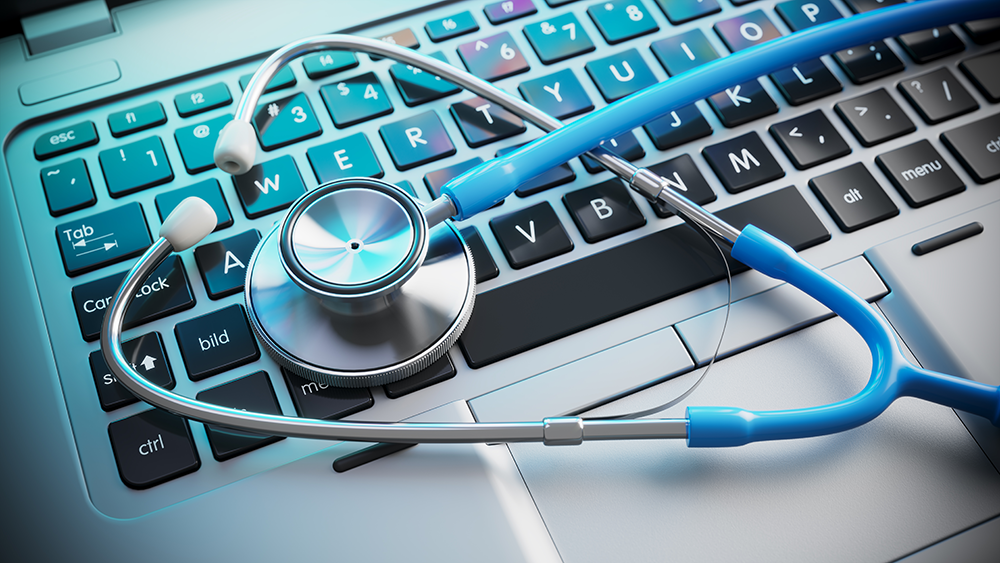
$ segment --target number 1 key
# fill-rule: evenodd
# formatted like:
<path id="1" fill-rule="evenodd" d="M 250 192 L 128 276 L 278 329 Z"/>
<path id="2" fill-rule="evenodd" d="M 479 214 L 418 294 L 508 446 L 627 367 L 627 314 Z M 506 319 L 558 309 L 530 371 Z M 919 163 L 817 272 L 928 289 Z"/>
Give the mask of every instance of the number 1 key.
<path id="1" fill-rule="evenodd" d="M 173 174 L 165 153 L 162 142 L 159 137 L 154 136 L 116 148 L 99 152 L 99 160 L 105 177 L 109 192 L 112 197 L 119 197 L 171 181 Z"/>

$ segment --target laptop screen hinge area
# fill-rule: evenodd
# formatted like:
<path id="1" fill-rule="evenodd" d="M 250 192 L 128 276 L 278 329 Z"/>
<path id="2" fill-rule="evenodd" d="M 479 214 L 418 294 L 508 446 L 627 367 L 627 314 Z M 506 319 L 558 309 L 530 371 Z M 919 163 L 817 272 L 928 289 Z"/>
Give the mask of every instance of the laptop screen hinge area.
<path id="1" fill-rule="evenodd" d="M 106 0 L 88 0 L 39 14 L 22 18 L 21 25 L 30 53 L 36 55 L 56 49 L 85 41 L 115 32 Z"/>

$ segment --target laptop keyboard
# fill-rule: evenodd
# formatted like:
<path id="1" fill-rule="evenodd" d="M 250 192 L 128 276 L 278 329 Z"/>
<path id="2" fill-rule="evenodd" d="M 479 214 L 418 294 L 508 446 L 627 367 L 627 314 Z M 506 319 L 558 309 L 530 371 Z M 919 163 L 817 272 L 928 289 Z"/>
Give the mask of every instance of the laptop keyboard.
<path id="1" fill-rule="evenodd" d="M 361 54 L 321 51 L 294 62 L 273 78 L 252 119 L 264 155 L 248 174 L 233 178 L 214 168 L 214 142 L 258 62 L 243 63 L 21 129 L 6 150 L 18 203 L 85 476 L 96 505 L 111 516 L 137 516 L 327 448 L 327 443 L 253 435 L 190 422 L 139 403 L 109 374 L 96 342 L 105 308 L 132 260 L 150 245 L 161 222 L 181 200 L 194 194 L 208 201 L 220 219 L 215 232 L 195 248 L 169 258 L 143 285 L 125 319 L 124 351 L 135 367 L 160 386 L 219 405 L 306 417 L 399 420 L 450 401 L 477 397 L 598 350 L 544 356 L 549 345 L 664 302 L 684 300 L 684 315 L 665 316 L 659 330 L 717 307 L 726 270 L 713 248 L 666 209 L 644 202 L 587 157 L 553 168 L 492 209 L 459 226 L 475 257 L 479 293 L 469 326 L 450 354 L 411 378 L 374 389 L 338 389 L 301 379 L 262 355 L 247 322 L 241 291 L 246 268 L 256 244 L 297 197 L 326 181 L 355 176 L 383 178 L 428 203 L 449 179 L 542 133 L 520 118 L 421 70 Z M 823 268 L 852 259 L 868 247 L 993 199 L 1000 172 L 1000 100 L 998 21 L 935 29 L 856 47 L 732 87 L 605 143 L 606 147 L 662 175 L 676 188 L 740 228 L 752 222 L 789 243 Z M 508 0 L 487 4 L 452 4 L 356 33 L 412 48 L 467 70 L 564 119 L 574 118 L 713 59 L 807 27 L 895 2 L 652 0 Z M 761 291 L 746 281 L 745 266 L 731 262 L 737 297 Z"/>

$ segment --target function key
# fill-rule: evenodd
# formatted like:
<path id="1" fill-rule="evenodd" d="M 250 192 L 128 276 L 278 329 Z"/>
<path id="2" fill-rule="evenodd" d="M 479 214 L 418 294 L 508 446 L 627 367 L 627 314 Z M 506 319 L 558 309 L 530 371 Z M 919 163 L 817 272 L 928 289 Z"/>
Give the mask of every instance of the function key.
<path id="1" fill-rule="evenodd" d="M 44 133 L 36 141 L 34 145 L 34 153 L 37 160 L 43 160 L 67 153 L 85 147 L 97 144 L 98 140 L 97 131 L 92 121 L 86 121 L 77 124 Z"/>
<path id="2" fill-rule="evenodd" d="M 99 159 L 110 195 L 114 197 L 119 197 L 171 181 L 175 177 L 165 154 L 162 142 L 159 137 L 150 137 L 113 149 L 99 152 Z"/>
<path id="3" fill-rule="evenodd" d="M 591 187 L 569 192 L 563 196 L 563 201 L 585 240 L 589 243 L 596 243 L 611 237 L 643 226 L 646 222 L 645 218 L 621 181 L 617 177 Z"/>
<path id="4" fill-rule="evenodd" d="M 578 0 L 545 0 L 547 5 L 554 8 L 568 4 Z"/>
<path id="5" fill-rule="evenodd" d="M 211 178 L 189 186 L 158 194 L 155 199 L 155 203 L 161 223 L 165 220 L 168 215 L 185 199 L 189 197 L 199 197 L 211 206 L 217 218 L 216 231 L 229 227 L 233 224 L 233 220 L 222 193 L 218 180 Z"/>
<path id="6" fill-rule="evenodd" d="M 535 14 L 537 10 L 532 0 L 505 0 L 488 4 L 483 9 L 487 18 L 492 24 L 496 25 L 522 17 Z"/>
<path id="7" fill-rule="evenodd" d="M 757 80 L 740 84 L 712 96 L 707 100 L 725 126 L 730 128 L 776 113 L 779 109 Z"/>
<path id="8" fill-rule="evenodd" d="M 297 82 L 293 72 L 290 66 L 283 66 L 267 85 L 264 90 L 264 94 L 294 86 Z M 254 73 L 250 73 L 241 76 L 239 82 L 241 90 L 245 91 Z"/>
<path id="9" fill-rule="evenodd" d="M 301 141 L 321 134 L 322 130 L 305 93 L 298 94 L 258 106 L 253 119 L 253 124 L 263 149 L 268 151 Z"/>
<path id="10" fill-rule="evenodd" d="M 370 390 L 366 388 L 339 388 L 308 380 L 292 373 L 282 368 L 282 373 L 298 415 L 302 417 L 321 419 L 339 419 L 372 407 L 374 403 Z"/>
<path id="11" fill-rule="evenodd" d="M 152 242 L 140 203 L 133 202 L 123 206 L 59 225 L 55 231 L 66 272 L 71 277 L 109 265 L 141 254 Z"/>
<path id="12" fill-rule="evenodd" d="M 174 134 L 185 168 L 189 174 L 194 174 L 215 168 L 214 155 L 214 147 L 219 134 L 223 127 L 232 120 L 232 115 L 226 114 L 206 122 L 177 129 Z"/>
<path id="13" fill-rule="evenodd" d="M 721 8 L 716 0 L 656 0 L 656 2 L 672 24 L 677 25 L 721 11 Z"/>
<path id="14" fill-rule="evenodd" d="M 431 21 L 425 24 L 424 28 L 430 39 L 435 42 L 439 42 L 479 30 L 479 26 L 470 12 L 466 11 L 444 18 Z"/>
<path id="15" fill-rule="evenodd" d="M 407 28 L 379 37 L 379 40 L 386 43 L 410 49 L 418 49 L 420 45 L 419 41 L 411 29 Z"/>
<path id="16" fill-rule="evenodd" d="M 576 179 L 576 175 L 568 163 L 564 163 L 554 168 L 552 168 L 526 182 L 521 184 L 515 191 L 516 196 L 524 198 L 547 189 L 568 183 Z M 495 156 L 500 157 L 516 150 L 523 145 L 515 145 L 515 146 L 504 148 L 497 151 Z M 477 257 L 477 273 L 479 263 Z"/>
<path id="17" fill-rule="evenodd" d="M 372 71 L 358 76 L 350 78 L 338 83 L 324 86 L 320 89 L 321 95 L 334 123 L 337 128 L 343 128 L 393 112 L 393 108 L 380 82 Z"/>
<path id="18" fill-rule="evenodd" d="M 612 0 L 590 6 L 586 11 L 609 44 L 614 44 L 657 31 L 659 27 L 647 11 L 642 3 L 631 0 Z"/>
<path id="19" fill-rule="evenodd" d="M 594 106 L 590 98 L 578 80 L 573 70 L 568 68 L 547 76 L 523 82 L 518 87 L 519 92 L 527 102 L 548 114 L 560 120 L 593 110 Z"/>
<path id="20" fill-rule="evenodd" d="M 774 124 L 768 129 L 798 170 L 803 170 L 849 154 L 851 150 L 820 109 L 784 122 Z"/>
<path id="21" fill-rule="evenodd" d="M 545 64 L 550 64 L 576 56 L 594 50 L 594 45 L 586 32 L 582 27 L 573 13 L 567 13 L 536 24 L 530 24 L 524 27 L 524 34 L 541 61 Z"/>
<path id="22" fill-rule="evenodd" d="M 717 196 L 700 173 L 692 157 L 686 153 L 680 156 L 661 163 L 647 167 L 651 171 L 660 176 L 669 188 L 679 193 L 696 204 L 703 205 L 715 201 Z M 656 215 L 661 218 L 665 218 L 675 215 L 670 206 L 660 201 L 651 204 Z"/>
<path id="23" fill-rule="evenodd" d="M 770 75 L 772 80 L 791 105 L 799 105 L 842 91 L 842 85 L 820 59 L 810 59 L 794 65 Z"/>
<path id="24" fill-rule="evenodd" d="M 321 51 L 303 58 L 303 67 L 307 75 L 311 79 L 316 80 L 347 69 L 353 68 L 359 65 L 359 61 L 354 53 L 349 51 Z"/>
<path id="25" fill-rule="evenodd" d="M 899 214 L 899 210 L 878 184 L 862 163 L 856 163 L 845 168 L 809 180 L 809 185 L 843 232 L 853 232 Z"/>
<path id="26" fill-rule="evenodd" d="M 915 131 L 915 126 L 893 100 L 885 89 L 879 89 L 870 93 L 835 104 L 836 111 L 844 120 L 863 146 L 869 147 L 880 143 Z"/>
<path id="27" fill-rule="evenodd" d="M 907 0 L 845 0 L 847 4 L 854 13 L 859 14 L 868 12 L 888 6 L 905 3 Z"/>
<path id="28" fill-rule="evenodd" d="M 197 381 L 233 368 L 255 361 L 260 357 L 260 353 L 247 321 L 242 305 L 237 304 L 176 324 L 174 332 L 191 381 Z"/>
<path id="29" fill-rule="evenodd" d="M 935 124 L 978 109 L 979 105 L 947 68 L 943 67 L 937 70 L 901 81 L 897 87 L 920 114 L 925 121 L 930 124 Z"/>
<path id="30" fill-rule="evenodd" d="M 197 470 L 201 464 L 187 420 L 163 410 L 153 409 L 110 424 L 108 431 L 113 452 L 121 479 L 129 488 L 146 489 Z"/>
<path id="31" fill-rule="evenodd" d="M 41 179 L 46 198 L 51 215 L 55 217 L 93 205 L 97 202 L 84 159 L 76 159 L 58 165 L 41 169 Z"/>
<path id="32" fill-rule="evenodd" d="M 459 45 L 458 52 L 468 71 L 482 79 L 489 81 L 493 81 L 524 72 L 528 71 L 530 67 L 508 32 L 503 32 L 486 38 Z"/>
<path id="33" fill-rule="evenodd" d="M 939 200 L 965 190 L 965 185 L 927 140 L 922 140 L 918 142 L 878 156 L 876 162 L 911 207 L 919 207 Z"/>
<path id="34" fill-rule="evenodd" d="M 958 66 L 973 83 L 980 92 L 992 103 L 1000 102 L 1000 73 L 995 71 L 1000 67 L 1000 50 L 994 52 L 964 60 Z"/>
<path id="35" fill-rule="evenodd" d="M 379 128 L 379 133 L 383 140 L 397 169 L 406 170 L 455 154 L 456 150 L 436 112 L 431 110 Z"/>
<path id="36" fill-rule="evenodd" d="M 1000 112 L 961 127 L 946 132 L 941 135 L 941 139 L 978 183 L 984 183 L 995 180 L 1000 179 Z"/>
<path id="37" fill-rule="evenodd" d="M 701 152 L 729 192 L 734 194 L 783 177 L 785 173 L 765 146 L 755 131 L 718 144 L 706 146 Z"/>
<path id="38" fill-rule="evenodd" d="M 109 115 L 108 122 L 113 137 L 120 137 L 166 123 L 167 119 L 162 106 L 159 102 L 151 102 L 141 106 Z"/>
<path id="39" fill-rule="evenodd" d="M 833 56 L 855 84 L 862 84 L 904 70 L 904 64 L 886 45 L 882 40 L 877 42 L 839 51 Z"/>
<path id="40" fill-rule="evenodd" d="M 574 246 L 551 206 L 546 201 L 536 205 L 494 218 L 489 222 L 504 254 L 512 268 L 517 269 L 523 268 L 572 250 Z"/>
<path id="41" fill-rule="evenodd" d="M 817 25 L 842 18 L 840 13 L 829 0 L 791 0 L 779 3 L 774 7 L 779 15 L 793 32 L 798 31 Z"/>
<path id="42" fill-rule="evenodd" d="M 214 300 L 243 291 L 247 267 L 261 237 L 258 231 L 253 229 L 231 237 L 197 247 L 194 252 L 195 258 L 209 297 Z"/>
<path id="43" fill-rule="evenodd" d="M 429 366 L 415 374 L 398 381 L 384 385 L 383 388 L 388 398 L 395 399 L 452 378 L 456 375 L 457 371 L 448 354 L 445 354 Z M 477 259 L 476 265 L 478 270 L 479 263 Z M 477 284 L 479 282 L 477 270 Z"/>
<path id="44" fill-rule="evenodd" d="M 360 132 L 338 140 L 308 149 L 306 154 L 319 183 L 324 183 L 334 180 L 350 177 L 363 177 L 380 178 L 384 176 L 384 172 L 365 134 Z"/>
<path id="45" fill-rule="evenodd" d="M 413 66 L 397 63 L 390 67 L 389 72 L 406 105 L 411 107 L 454 94 L 460 92 L 460 88 L 436 75 Z M 429 55 L 443 62 L 448 62 L 442 52 L 436 52 Z"/>
<path id="46" fill-rule="evenodd" d="M 178 112 L 181 117 L 187 117 L 230 104 L 232 101 L 228 88 L 222 83 L 217 83 L 201 89 L 176 95 L 174 99 L 175 106 Z"/>
<path id="47" fill-rule="evenodd" d="M 440 189 L 448 182 L 469 170 L 483 163 L 482 157 L 475 157 L 474 158 L 440 169 L 429 172 L 423 178 L 424 183 L 434 199 L 440 197 Z"/>
<path id="48" fill-rule="evenodd" d="M 165 389 L 172 389 L 176 384 L 165 351 L 160 333 L 152 332 L 122 343 L 122 351 L 127 361 L 147 380 Z M 100 349 L 90 353 L 89 361 L 102 409 L 106 412 L 137 402 L 138 398 L 125 388 L 110 371 Z"/>
<path id="49" fill-rule="evenodd" d="M 962 27 L 969 35 L 974 42 L 981 45 L 989 44 L 1000 40 L 1000 18 L 991 18 L 963 23 Z"/>
<path id="50" fill-rule="evenodd" d="M 718 54 L 705 35 L 700 29 L 695 28 L 685 33 L 653 42 L 650 47 L 656 57 L 669 75 L 674 76 L 718 58 Z"/>
<path id="51" fill-rule="evenodd" d="M 491 279 L 496 278 L 499 274 L 499 270 L 487 249 L 485 243 L 475 226 L 470 226 L 461 230 L 461 235 L 466 244 L 470 249 L 473 255 L 476 273 L 476 284 L 481 283 Z"/>
<path id="52" fill-rule="evenodd" d="M 737 52 L 782 36 L 780 32 L 761 10 L 754 10 L 741 16 L 717 22 L 714 26 L 715 31 L 722 39 L 731 52 Z"/>
<path id="53" fill-rule="evenodd" d="M 600 145 L 606 148 L 629 161 L 635 161 L 645 156 L 645 151 L 639 143 L 634 134 L 630 131 L 626 132 L 607 141 L 601 141 Z M 604 171 L 604 167 L 594 159 L 584 154 L 580 158 L 585 168 L 589 173 L 594 174 Z"/>
<path id="54" fill-rule="evenodd" d="M 468 145 L 474 148 L 517 135 L 526 131 L 523 120 L 515 114 L 502 107 L 491 103 L 480 97 L 476 97 L 450 106 L 450 113 L 457 123 Z"/>
<path id="55" fill-rule="evenodd" d="M 926 63 L 964 50 L 966 45 L 947 27 L 929 29 L 902 35 L 896 38 L 910 56 L 918 63 Z"/>
<path id="56" fill-rule="evenodd" d="M 710 135 L 714 130 L 694 104 L 689 104 L 670 113 L 647 123 L 643 127 L 658 150 L 667 150 L 676 146 Z"/>
<path id="57" fill-rule="evenodd" d="M 260 371 L 197 393 L 196 399 L 217 405 L 247 411 L 281 416 L 282 413 L 269 378 L 266 372 Z M 206 424 L 205 429 L 214 458 L 218 461 L 225 461 L 248 452 L 284 439 L 279 436 L 268 436 Z"/>
<path id="58" fill-rule="evenodd" d="M 287 207 L 306 191 L 294 159 L 291 155 L 286 155 L 255 165 L 245 174 L 232 177 L 235 187 L 247 217 L 252 219 L 272 213 Z"/>
<path id="59" fill-rule="evenodd" d="M 589 62 L 585 65 L 585 69 L 595 83 L 605 100 L 610 103 L 659 82 L 636 49 L 630 49 L 621 53 Z"/>

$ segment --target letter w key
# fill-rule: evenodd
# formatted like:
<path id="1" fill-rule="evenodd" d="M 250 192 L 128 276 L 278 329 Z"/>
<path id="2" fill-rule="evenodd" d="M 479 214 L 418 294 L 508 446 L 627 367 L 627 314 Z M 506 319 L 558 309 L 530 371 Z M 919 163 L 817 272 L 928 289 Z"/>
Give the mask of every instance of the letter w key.
<path id="1" fill-rule="evenodd" d="M 288 207 L 297 197 L 305 193 L 305 188 L 294 160 L 289 154 L 254 166 L 248 173 L 232 178 L 247 217 L 252 219 L 266 215 Z M 284 186 L 279 189 L 280 177 L 285 177 Z"/>
<path id="2" fill-rule="evenodd" d="M 490 226 L 498 241 L 504 254 L 512 268 L 519 269 L 567 252 L 573 249 L 573 244 L 549 203 L 543 202 L 531 207 L 497 217 L 490 221 Z"/>

